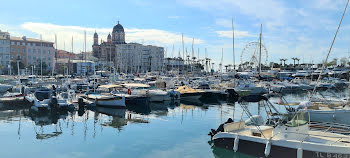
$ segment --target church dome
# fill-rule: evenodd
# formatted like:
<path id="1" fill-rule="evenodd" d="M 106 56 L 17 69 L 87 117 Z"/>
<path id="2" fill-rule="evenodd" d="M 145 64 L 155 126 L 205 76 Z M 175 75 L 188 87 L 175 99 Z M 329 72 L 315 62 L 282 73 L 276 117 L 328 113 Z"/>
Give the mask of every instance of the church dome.
<path id="1" fill-rule="evenodd" d="M 119 20 L 118 23 L 118 24 L 113 27 L 113 33 L 116 32 L 124 32 L 124 29 L 122 25 L 120 23 L 119 25 Z"/>
<path id="2" fill-rule="evenodd" d="M 109 33 L 107 39 L 111 39 L 111 35 Z"/>

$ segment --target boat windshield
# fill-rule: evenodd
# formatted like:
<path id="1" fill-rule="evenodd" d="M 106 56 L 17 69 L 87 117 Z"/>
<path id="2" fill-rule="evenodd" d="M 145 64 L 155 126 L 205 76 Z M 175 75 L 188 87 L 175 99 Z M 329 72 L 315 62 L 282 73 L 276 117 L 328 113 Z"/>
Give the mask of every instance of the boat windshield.
<path id="1" fill-rule="evenodd" d="M 285 124 L 286 126 L 291 127 L 296 127 L 304 125 L 308 123 L 309 121 L 309 113 L 307 112 L 299 112 L 293 115 L 288 115 L 286 119 L 288 120 Z"/>
<path id="2" fill-rule="evenodd" d="M 35 96 L 39 101 L 43 101 L 45 99 L 49 99 L 50 95 L 49 92 L 37 92 L 36 91 Z"/>

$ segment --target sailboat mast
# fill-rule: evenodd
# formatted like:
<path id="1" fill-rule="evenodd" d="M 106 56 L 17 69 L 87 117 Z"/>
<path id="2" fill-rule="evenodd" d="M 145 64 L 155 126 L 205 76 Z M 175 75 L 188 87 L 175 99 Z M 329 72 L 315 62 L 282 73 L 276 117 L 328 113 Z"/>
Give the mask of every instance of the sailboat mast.
<path id="1" fill-rule="evenodd" d="M 57 63 L 57 36 L 55 33 L 55 63 Z M 54 71 L 56 67 L 56 64 L 52 64 L 55 66 L 53 66 L 52 75 L 54 74 Z"/>
<path id="2" fill-rule="evenodd" d="M 84 64 L 84 68 L 86 72 L 85 72 L 87 75 L 87 71 L 86 60 L 86 29 L 84 32 L 84 51 L 85 57 Z M 85 75 L 84 74 L 84 76 L 85 76 Z"/>
<path id="3" fill-rule="evenodd" d="M 174 59 L 174 44 L 173 44 L 171 56 L 171 59 Z M 173 69 L 174 63 L 171 63 L 171 71 L 173 71 Z M 175 61 L 176 61 L 176 60 L 175 59 Z"/>
<path id="4" fill-rule="evenodd" d="M 259 46 L 259 76 L 261 73 L 261 54 L 262 42 L 261 44 L 262 40 L 262 23 L 261 25 L 260 31 Z"/>
<path id="5" fill-rule="evenodd" d="M 43 68 L 42 63 L 42 35 L 40 35 L 40 44 L 41 42 L 40 47 L 40 56 L 41 62 L 40 60 L 41 72 L 41 79 L 43 79 L 43 75 L 42 66 Z"/>
<path id="6" fill-rule="evenodd" d="M 208 61 L 208 57 L 207 48 L 205 48 L 205 53 L 206 67 L 206 71 L 209 72 L 208 63 L 209 59 Z"/>
<path id="7" fill-rule="evenodd" d="M 232 42 L 233 50 L 233 68 L 235 71 L 235 46 L 234 42 L 235 44 L 234 39 L 234 29 L 233 16 L 232 19 L 232 40 L 233 44 Z"/>
<path id="8" fill-rule="evenodd" d="M 221 58 L 220 67 L 221 76 L 222 76 L 222 72 L 223 62 L 223 47 L 222 50 L 222 54 Z"/>
<path id="9" fill-rule="evenodd" d="M 198 48 L 198 53 L 197 58 L 198 64 L 200 62 L 199 57 L 200 59 L 199 53 L 200 55 L 200 48 Z"/>
<path id="10" fill-rule="evenodd" d="M 68 68 L 67 75 L 69 75 L 71 68 L 70 69 L 70 64 L 71 60 L 70 62 L 71 58 L 71 54 L 68 56 Z M 72 53 L 74 52 L 74 48 L 73 45 L 74 47 L 73 41 L 74 43 L 73 37 L 72 35 L 72 38 L 71 49 L 72 47 L 71 52 Z"/>
<path id="11" fill-rule="evenodd" d="M 185 54 L 184 43 L 183 32 L 182 34 L 182 43 L 183 53 L 183 57 L 182 55 L 184 62 L 185 60 Z"/>
<path id="12" fill-rule="evenodd" d="M 194 53 L 194 39 L 193 37 L 192 44 L 192 62 L 190 63 L 191 65 L 191 72 L 193 72 L 194 56 L 195 56 Z"/>

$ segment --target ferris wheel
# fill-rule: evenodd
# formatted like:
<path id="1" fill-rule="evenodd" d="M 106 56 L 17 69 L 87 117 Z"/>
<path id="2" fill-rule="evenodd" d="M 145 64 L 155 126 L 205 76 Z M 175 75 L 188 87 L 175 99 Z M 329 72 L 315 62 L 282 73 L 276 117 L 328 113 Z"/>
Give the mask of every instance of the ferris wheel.
<path id="1" fill-rule="evenodd" d="M 259 63 L 259 57 L 260 43 L 258 42 L 249 42 L 249 43 L 245 45 L 245 46 L 242 50 L 240 58 L 241 58 L 241 62 L 242 66 L 245 66 L 258 67 Z M 261 46 L 261 64 L 267 65 L 268 59 L 268 52 L 266 48 L 262 43 Z"/>

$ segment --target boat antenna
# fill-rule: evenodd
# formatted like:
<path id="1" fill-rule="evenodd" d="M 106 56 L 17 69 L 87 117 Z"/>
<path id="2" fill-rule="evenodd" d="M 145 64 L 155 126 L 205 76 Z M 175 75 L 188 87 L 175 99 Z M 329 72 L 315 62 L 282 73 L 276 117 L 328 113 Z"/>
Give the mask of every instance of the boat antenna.
<path id="1" fill-rule="evenodd" d="M 321 78 L 323 71 L 326 67 L 329 56 L 331 52 L 336 38 L 338 33 L 343 20 L 343 18 L 345 14 L 350 0 L 347 1 L 347 2 L 341 18 L 335 34 L 330 47 L 328 53 L 324 62 L 323 63 L 322 68 L 319 75 L 313 90 L 311 95 L 310 96 L 309 101 L 314 94 L 315 94 L 316 90 L 317 87 Z"/>

